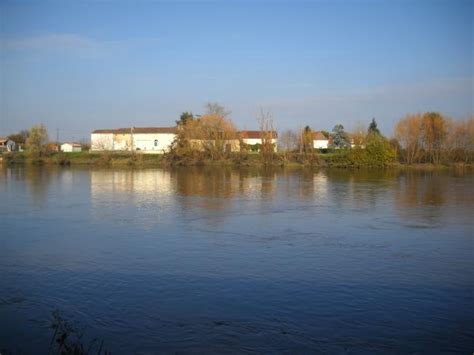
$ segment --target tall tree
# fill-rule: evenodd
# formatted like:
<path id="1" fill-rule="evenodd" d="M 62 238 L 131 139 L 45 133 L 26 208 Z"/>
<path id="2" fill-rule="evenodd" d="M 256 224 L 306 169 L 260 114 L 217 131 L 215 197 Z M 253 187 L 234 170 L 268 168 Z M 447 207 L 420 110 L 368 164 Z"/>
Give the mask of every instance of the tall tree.
<path id="1" fill-rule="evenodd" d="M 291 130 L 286 130 L 280 134 L 279 137 L 278 141 L 279 147 L 279 151 L 286 153 L 284 154 L 289 153 L 293 151 L 297 148 L 298 144 L 298 135 L 294 132 Z"/>
<path id="2" fill-rule="evenodd" d="M 337 148 L 345 148 L 350 146 L 349 139 L 347 134 L 344 129 L 344 127 L 342 124 L 338 124 L 333 128 L 332 133 L 333 142 L 333 146 Z"/>
<path id="3" fill-rule="evenodd" d="M 314 149 L 313 148 L 313 133 L 312 129 L 308 126 L 306 126 L 301 133 L 301 140 L 300 138 L 301 143 L 301 147 L 300 151 L 305 154 L 312 153 Z"/>
<path id="4" fill-rule="evenodd" d="M 262 144 L 260 152 L 263 158 L 264 162 L 270 162 L 273 158 L 275 152 L 275 148 L 274 139 L 276 139 L 276 134 L 274 130 L 273 121 L 273 113 L 267 110 L 260 109 L 260 114 L 256 117 L 260 127 L 261 143 Z"/>
<path id="5" fill-rule="evenodd" d="M 373 118 L 369 126 L 368 130 L 368 134 L 376 134 L 380 135 L 380 131 L 377 126 L 377 124 L 375 120 L 375 118 Z"/>
<path id="6" fill-rule="evenodd" d="M 48 132 L 46 128 L 43 124 L 39 124 L 34 126 L 30 129 L 28 138 L 26 142 L 29 152 L 36 154 L 40 154 L 44 150 L 44 146 L 48 143 L 49 138 L 48 136 Z"/>
<path id="7" fill-rule="evenodd" d="M 176 124 L 179 126 L 183 126 L 188 122 L 186 121 L 194 119 L 192 112 L 186 112 L 188 111 L 181 113 L 179 120 L 176 121 Z"/>
<path id="8" fill-rule="evenodd" d="M 356 122 L 352 130 L 348 135 L 350 139 L 351 145 L 351 147 L 357 147 L 361 148 L 366 146 L 365 145 L 368 133 L 367 134 L 368 131 L 370 135 L 370 129 L 367 129 L 366 124 L 365 126 L 363 122 Z"/>
<path id="9" fill-rule="evenodd" d="M 25 144 L 29 134 L 28 130 L 22 130 L 18 133 L 9 135 L 8 138 L 14 141 L 15 143 L 20 144 Z"/>
<path id="10" fill-rule="evenodd" d="M 447 134 L 447 126 L 445 118 L 440 114 L 436 112 L 428 112 L 423 115 L 422 123 L 423 133 L 423 141 L 424 147 L 427 153 L 429 161 L 436 164 L 440 162 L 442 148 Z"/>
<path id="11" fill-rule="evenodd" d="M 234 125 L 231 120 L 221 116 L 213 114 L 205 114 L 198 120 L 188 120 L 179 135 L 181 140 L 180 145 L 183 147 L 188 147 L 185 149 L 193 149 L 202 152 L 210 158 L 214 160 L 222 159 L 230 149 L 232 151 L 232 146 L 237 138 L 236 130 Z"/>
<path id="12" fill-rule="evenodd" d="M 228 110 L 223 106 L 216 102 L 207 102 L 205 106 L 205 114 L 207 115 L 211 115 L 218 116 L 223 118 L 227 118 L 230 114 L 232 112 Z"/>
<path id="13" fill-rule="evenodd" d="M 422 141 L 422 116 L 419 114 L 409 114 L 398 122 L 395 127 L 395 137 L 398 141 L 401 147 L 400 153 L 403 160 L 409 164 L 420 162 L 423 156 Z"/>

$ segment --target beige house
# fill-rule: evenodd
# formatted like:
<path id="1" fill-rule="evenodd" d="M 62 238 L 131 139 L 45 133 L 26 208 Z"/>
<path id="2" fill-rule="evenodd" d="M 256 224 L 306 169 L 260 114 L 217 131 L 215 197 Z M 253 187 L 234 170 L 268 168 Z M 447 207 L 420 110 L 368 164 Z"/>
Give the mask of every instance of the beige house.
<path id="1" fill-rule="evenodd" d="M 156 154 L 167 152 L 175 138 L 177 133 L 177 127 L 132 127 L 130 128 L 108 129 L 101 129 L 93 131 L 91 135 L 91 151 L 135 151 L 143 153 Z"/>
<path id="2" fill-rule="evenodd" d="M 272 144 L 274 144 L 274 149 L 276 153 L 277 149 L 277 142 L 278 136 L 276 131 L 272 131 L 268 132 L 245 130 L 246 131 L 241 131 L 240 130 L 239 135 L 243 143 L 252 146 L 258 145 L 256 144 L 262 145 L 263 140 L 261 139 L 264 137 L 263 134 L 267 134 L 269 135 L 269 139 Z"/>

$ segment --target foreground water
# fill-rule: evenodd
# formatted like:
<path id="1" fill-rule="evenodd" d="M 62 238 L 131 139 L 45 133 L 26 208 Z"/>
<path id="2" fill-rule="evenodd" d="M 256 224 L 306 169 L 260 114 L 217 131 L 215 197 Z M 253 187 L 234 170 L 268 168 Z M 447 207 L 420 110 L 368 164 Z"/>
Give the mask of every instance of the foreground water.
<path id="1" fill-rule="evenodd" d="M 145 170 L 102 170 L 4 167 L 0 172 L 0 348 L 35 354 L 46 352 L 52 335 L 50 324 L 51 312 L 58 308 L 66 318 L 83 329 L 87 339 L 94 337 L 104 340 L 107 348 L 115 353 L 201 352 L 375 352 L 472 352 L 474 348 L 474 243 L 474 174 L 456 172 L 284 171 L 254 171 L 217 169 Z"/>

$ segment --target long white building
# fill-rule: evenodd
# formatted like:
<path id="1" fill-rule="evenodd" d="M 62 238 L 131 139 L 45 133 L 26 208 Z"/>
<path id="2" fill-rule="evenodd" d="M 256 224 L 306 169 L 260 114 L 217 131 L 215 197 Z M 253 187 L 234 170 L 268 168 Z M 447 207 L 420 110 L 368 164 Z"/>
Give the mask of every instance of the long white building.
<path id="1" fill-rule="evenodd" d="M 177 133 L 177 127 L 133 127 L 129 128 L 109 129 L 99 129 L 92 132 L 91 137 L 91 151 L 135 151 L 143 153 L 160 154 L 168 151 Z"/>

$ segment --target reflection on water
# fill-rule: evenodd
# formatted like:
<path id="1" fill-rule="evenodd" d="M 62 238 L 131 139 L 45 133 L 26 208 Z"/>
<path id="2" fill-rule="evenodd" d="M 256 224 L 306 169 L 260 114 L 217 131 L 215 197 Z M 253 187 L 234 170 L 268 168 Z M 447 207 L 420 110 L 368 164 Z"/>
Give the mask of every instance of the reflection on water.
<path id="1" fill-rule="evenodd" d="M 283 201 L 290 207 L 295 201 L 332 206 L 337 210 L 348 208 L 369 213 L 388 201 L 394 201 L 389 206 L 405 223 L 423 226 L 439 226 L 447 217 L 469 221 L 471 208 L 474 203 L 474 194 L 465 192 L 466 188 L 472 189 L 473 174 L 465 171 L 437 171 L 359 170 L 351 171 L 339 169 L 325 170 L 240 169 L 222 168 L 184 168 L 172 170 L 113 170 L 109 169 L 87 170 L 61 169 L 43 167 L 0 169 L 4 190 L 14 181 L 24 181 L 27 196 L 33 205 L 44 208 L 53 202 L 57 188 L 63 193 L 77 189 L 77 184 L 84 184 L 83 176 L 90 176 L 91 213 L 97 220 L 108 219 L 121 223 L 133 222 L 148 227 L 163 220 L 167 213 L 180 213 L 186 215 L 206 214 L 212 224 L 225 222 L 226 211 L 231 211 L 242 205 L 242 201 L 256 201 L 261 208 L 268 208 Z M 457 205 L 457 209 L 443 207 Z"/>
<path id="2" fill-rule="evenodd" d="M 203 352 L 390 352 L 394 353 L 443 351 L 449 353 L 472 351 L 473 302 L 472 297 L 474 263 L 472 258 L 474 175 L 466 171 L 322 170 L 198 168 L 128 170 L 33 167 L 3 168 L 0 172 L 0 218 L 3 231 L 0 235 L 0 346 L 12 349 L 21 343 L 26 353 L 46 353 L 51 336 L 45 323 L 52 309 L 59 308 L 97 337 L 105 340 L 109 349 L 116 353 Z"/>
<path id="3" fill-rule="evenodd" d="M 442 206 L 455 204 L 461 207 L 455 213 L 469 219 L 470 209 L 474 202 L 473 194 L 467 194 L 456 185 L 456 181 L 449 172 L 385 170 L 381 171 L 361 170 L 352 171 L 342 170 L 313 170 L 290 171 L 270 169 L 262 170 L 237 170 L 229 168 L 183 168 L 175 170 L 94 170 L 90 172 L 91 199 L 93 203 L 94 212 L 101 218 L 107 217 L 107 206 L 112 204 L 125 206 L 128 210 L 133 205 L 140 213 L 134 217 L 141 218 L 144 209 L 151 206 L 155 209 L 164 209 L 167 205 L 178 204 L 182 212 L 203 210 L 210 214 L 219 212 L 221 217 L 225 211 L 231 209 L 242 200 L 254 200 L 268 207 L 271 200 L 302 201 L 331 204 L 339 208 L 351 206 L 355 209 L 366 211 L 374 210 L 382 201 L 393 201 L 393 208 L 401 218 L 411 221 L 436 225 L 442 222 L 442 217 L 452 215 L 452 210 L 444 210 Z M 53 179 L 46 172 L 28 172 L 26 177 L 36 202 L 45 194 Z M 65 171 L 60 176 L 62 185 L 71 180 L 71 172 Z M 464 178 L 461 182 L 472 181 L 472 176 L 457 172 L 456 176 Z"/>
<path id="4" fill-rule="evenodd" d="M 133 223 L 138 224 L 146 229 L 162 220 L 163 216 L 163 211 L 172 203 L 174 190 L 172 187 L 171 175 L 168 171 L 160 170 L 91 170 L 90 175 L 91 211 L 93 217 L 98 220 L 108 219 L 121 224 Z"/>
<path id="5" fill-rule="evenodd" d="M 394 191 L 394 201 L 397 208 L 397 212 L 403 220 L 421 223 L 430 226 L 440 225 L 445 222 L 445 218 L 454 218 L 467 221 L 472 217 L 472 208 L 474 204 L 474 195 L 472 192 L 472 176 L 455 174 L 463 179 L 454 178 L 446 173 L 442 174 L 435 172 L 426 172 L 422 174 L 412 171 L 407 171 L 399 174 L 396 187 Z M 457 208 L 450 208 L 455 205 Z"/>

